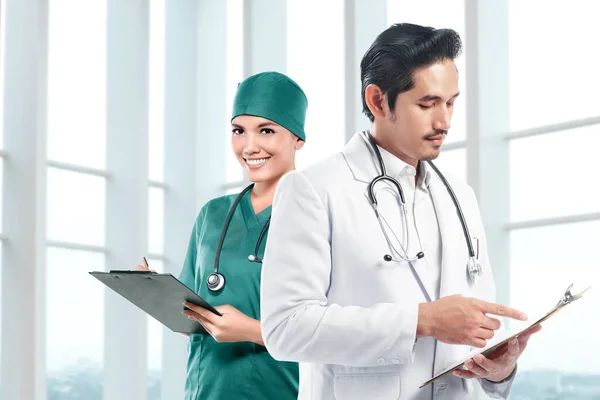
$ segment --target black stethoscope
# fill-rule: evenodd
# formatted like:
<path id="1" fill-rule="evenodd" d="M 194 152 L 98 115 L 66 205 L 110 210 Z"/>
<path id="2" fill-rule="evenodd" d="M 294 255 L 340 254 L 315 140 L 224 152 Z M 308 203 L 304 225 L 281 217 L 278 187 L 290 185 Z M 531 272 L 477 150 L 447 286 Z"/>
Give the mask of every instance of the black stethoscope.
<path id="1" fill-rule="evenodd" d="M 207 277 L 206 283 L 209 290 L 215 292 L 221 290 L 225 284 L 225 279 L 224 275 L 218 272 L 219 266 L 219 260 L 227 230 L 230 224 L 230 222 L 237 207 L 242 198 L 255 184 L 251 184 L 244 189 L 236 198 L 226 218 L 220 237 L 215 257 L 214 266 L 214 272 Z M 260 247 L 270 223 L 270 217 L 269 217 L 262 229 L 256 244 L 254 251 L 255 252 L 247 257 L 250 262 L 262 263 L 262 259 L 257 255 Z"/>
<path id="2" fill-rule="evenodd" d="M 413 257 L 409 257 L 407 253 L 409 243 L 408 238 L 408 229 L 407 212 L 404 193 L 400 184 L 395 178 L 386 174 L 385 166 L 381 154 L 373 137 L 369 132 L 362 131 L 361 136 L 365 141 L 367 145 L 375 154 L 379 166 L 380 172 L 370 183 L 368 189 L 368 195 L 371 205 L 374 210 L 384 235 L 390 247 L 399 258 L 395 258 L 389 254 L 385 254 L 383 258 L 386 262 L 396 261 L 397 262 L 407 262 L 411 263 L 426 256 L 422 251 L 418 253 Z M 397 250 L 388 236 L 383 224 L 389 225 L 381 215 L 378 210 L 378 204 L 374 189 L 376 184 L 383 181 L 388 181 L 395 187 L 399 194 L 400 200 L 401 214 L 404 221 L 404 247 L 401 242 L 402 251 Z M 479 249 L 475 252 L 466 222 L 459 203 L 454 192 L 446 179 L 432 161 L 427 161 L 432 168 L 442 181 L 448 192 L 455 206 L 460 221 L 467 246 L 469 255 L 467 266 L 467 277 L 469 282 L 473 283 L 477 277 L 482 276 L 482 268 L 478 260 L 479 253 Z"/>

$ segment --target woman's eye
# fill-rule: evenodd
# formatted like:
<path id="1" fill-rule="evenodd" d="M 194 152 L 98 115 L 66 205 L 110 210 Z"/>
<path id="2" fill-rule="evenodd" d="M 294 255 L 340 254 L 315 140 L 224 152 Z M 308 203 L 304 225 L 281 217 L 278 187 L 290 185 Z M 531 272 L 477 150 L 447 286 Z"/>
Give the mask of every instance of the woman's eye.
<path id="1" fill-rule="evenodd" d="M 261 131 L 262 134 L 271 134 L 275 132 L 271 129 L 267 128 L 263 128 Z"/>
<path id="2" fill-rule="evenodd" d="M 236 128 L 232 130 L 232 133 L 235 135 L 239 135 L 243 134 L 243 130 L 238 128 Z"/>

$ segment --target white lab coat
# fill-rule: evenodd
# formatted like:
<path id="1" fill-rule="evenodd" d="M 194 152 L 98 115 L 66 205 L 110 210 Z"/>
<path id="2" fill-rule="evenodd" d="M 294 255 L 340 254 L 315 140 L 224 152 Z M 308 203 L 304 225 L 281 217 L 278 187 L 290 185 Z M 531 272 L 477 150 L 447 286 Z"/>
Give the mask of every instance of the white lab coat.
<path id="1" fill-rule="evenodd" d="M 467 381 L 448 375 L 423 389 L 417 387 L 470 350 L 467 346 L 448 345 L 429 338 L 419 339 L 415 344 L 418 304 L 426 300 L 407 264 L 386 263 L 382 256 L 390 251 L 367 197 L 367 185 L 378 173 L 369 151 L 359 135 L 355 135 L 342 152 L 302 171 L 293 171 L 281 179 L 274 199 L 270 229 L 262 272 L 261 295 L 261 322 L 263 339 L 268 350 L 275 359 L 301 362 L 299 399 L 330 400 L 367 399 L 371 400 L 404 399 L 472 399 L 474 381 Z M 472 286 L 468 285 L 466 270 L 468 253 L 461 226 L 452 201 L 442 181 L 433 173 L 429 186 L 440 226 L 442 242 L 442 262 L 440 297 L 457 294 L 494 302 L 495 288 L 489 262 L 483 226 L 474 192 L 467 184 L 451 176 L 446 176 L 458 199 L 472 236 L 480 239 L 480 259 L 484 275 Z M 506 398 L 511 382 L 495 384 L 483 380 L 480 385 L 493 397 Z"/>

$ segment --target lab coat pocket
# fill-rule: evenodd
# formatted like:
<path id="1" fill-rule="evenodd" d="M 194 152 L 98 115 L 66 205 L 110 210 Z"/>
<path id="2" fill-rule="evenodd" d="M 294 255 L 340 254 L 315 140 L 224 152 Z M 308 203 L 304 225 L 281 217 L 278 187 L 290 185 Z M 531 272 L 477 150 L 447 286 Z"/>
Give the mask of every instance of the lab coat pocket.
<path id="1" fill-rule="evenodd" d="M 400 399 L 401 391 L 401 379 L 399 373 L 365 373 L 363 374 L 336 374 L 334 380 L 334 394 L 336 400 L 362 400 L 366 399 L 375 400 L 396 400 Z"/>

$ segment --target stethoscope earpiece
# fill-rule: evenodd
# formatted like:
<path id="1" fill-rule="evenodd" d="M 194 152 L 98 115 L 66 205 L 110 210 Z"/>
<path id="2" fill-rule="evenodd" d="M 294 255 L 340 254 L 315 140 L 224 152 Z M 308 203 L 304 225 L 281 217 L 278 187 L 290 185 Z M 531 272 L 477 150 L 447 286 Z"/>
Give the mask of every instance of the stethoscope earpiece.
<path id="1" fill-rule="evenodd" d="M 248 256 L 248 261 L 252 262 L 261 263 L 262 263 L 262 259 L 257 256 L 253 254 L 252 254 Z"/>
<path id="2" fill-rule="evenodd" d="M 383 258 L 385 262 L 398 261 L 404 261 L 413 262 L 419 259 L 421 259 L 425 256 L 423 252 L 419 252 L 415 257 L 411 258 L 405 258 L 397 260 L 394 260 L 392 256 L 388 254 L 385 254 Z"/>

